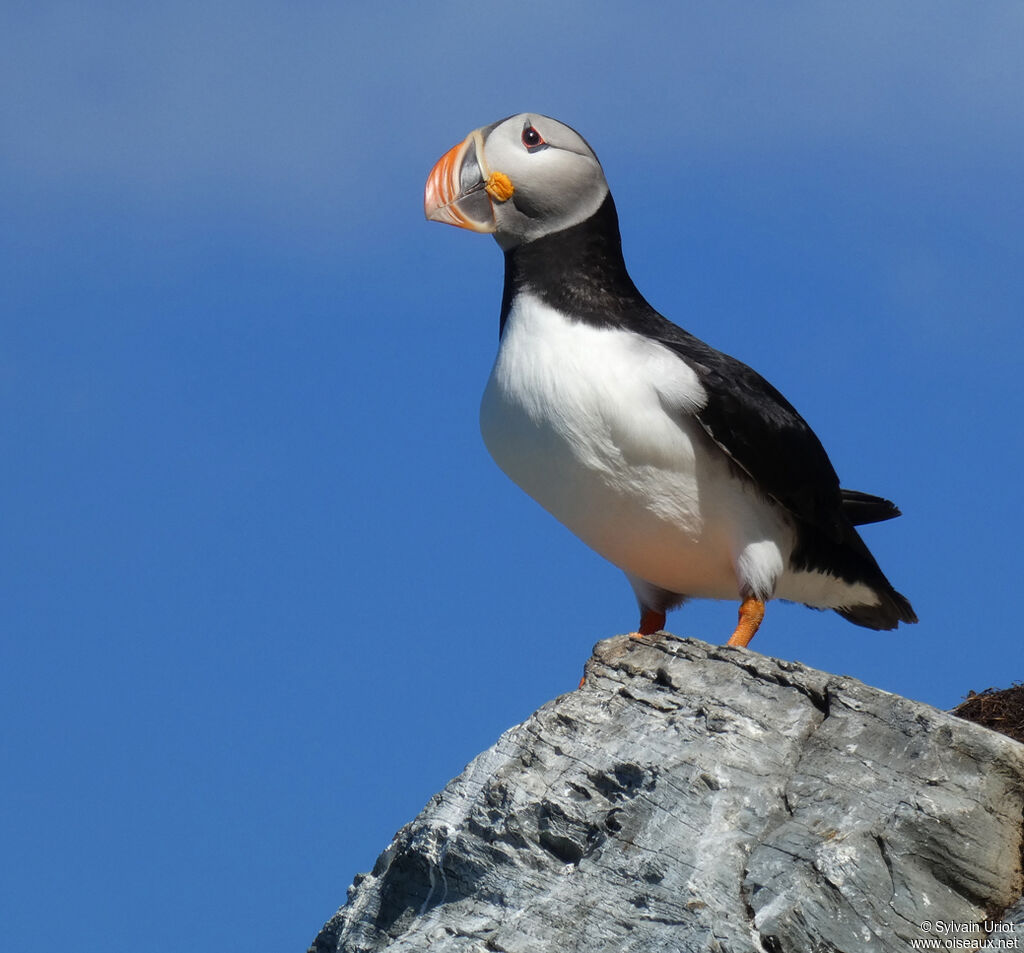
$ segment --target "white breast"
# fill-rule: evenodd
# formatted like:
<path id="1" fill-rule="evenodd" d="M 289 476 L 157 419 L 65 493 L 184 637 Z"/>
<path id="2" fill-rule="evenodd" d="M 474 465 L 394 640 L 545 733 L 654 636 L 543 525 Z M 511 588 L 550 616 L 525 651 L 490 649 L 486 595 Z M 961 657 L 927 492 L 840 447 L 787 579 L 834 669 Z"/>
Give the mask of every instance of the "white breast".
<path id="1" fill-rule="evenodd" d="M 734 476 L 723 453 L 707 438 L 692 414 L 704 406 L 707 397 L 695 373 L 667 348 L 631 331 L 595 327 L 572 321 L 530 295 L 518 295 L 507 321 L 502 343 L 481 403 L 481 428 L 487 448 L 506 474 L 586 543 L 631 575 L 677 594 L 734 599 L 744 584 L 772 591 L 792 547 L 792 533 L 780 513 L 747 484 Z"/>

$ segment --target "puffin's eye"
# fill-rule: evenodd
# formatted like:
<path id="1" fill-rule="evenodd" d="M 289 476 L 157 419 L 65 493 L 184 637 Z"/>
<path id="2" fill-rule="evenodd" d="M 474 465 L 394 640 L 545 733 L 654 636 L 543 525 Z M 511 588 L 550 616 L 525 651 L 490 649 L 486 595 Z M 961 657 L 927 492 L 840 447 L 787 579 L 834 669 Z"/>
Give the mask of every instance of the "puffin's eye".
<path id="1" fill-rule="evenodd" d="M 523 129 L 521 140 L 524 146 L 529 150 L 535 149 L 546 144 L 545 141 L 538 131 L 531 125 Z"/>

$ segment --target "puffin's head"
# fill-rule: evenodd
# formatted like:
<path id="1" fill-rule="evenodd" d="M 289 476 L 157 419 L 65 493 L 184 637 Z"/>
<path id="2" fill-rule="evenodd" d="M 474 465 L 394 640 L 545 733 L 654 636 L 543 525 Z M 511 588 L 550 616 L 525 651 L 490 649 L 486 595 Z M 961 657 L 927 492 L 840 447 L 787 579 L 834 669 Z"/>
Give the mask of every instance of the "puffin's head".
<path id="1" fill-rule="evenodd" d="M 522 113 L 476 130 L 439 159 L 429 175 L 425 191 L 426 218 L 481 232 L 493 233 L 501 248 L 508 249 L 585 221 L 600 207 L 609 191 L 601 166 L 585 140 L 569 126 L 537 113 Z"/>

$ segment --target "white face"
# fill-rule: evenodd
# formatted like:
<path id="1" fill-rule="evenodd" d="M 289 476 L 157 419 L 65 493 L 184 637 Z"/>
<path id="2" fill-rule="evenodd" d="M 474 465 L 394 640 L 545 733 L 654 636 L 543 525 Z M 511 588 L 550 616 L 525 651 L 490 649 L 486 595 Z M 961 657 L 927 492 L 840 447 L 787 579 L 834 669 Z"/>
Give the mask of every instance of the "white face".
<path id="1" fill-rule="evenodd" d="M 492 233 L 505 250 L 581 223 L 594 214 L 608 195 L 608 187 L 598 160 L 583 138 L 570 127 L 537 113 L 522 113 L 474 131 L 437 161 L 427 180 L 424 203 L 427 218 L 476 231 Z"/>
<path id="2" fill-rule="evenodd" d="M 598 160 L 584 139 L 571 128 L 551 118 L 534 113 L 523 113 L 501 121 L 489 130 L 483 130 L 483 159 L 490 171 L 505 173 L 515 190 L 508 201 L 494 203 L 495 236 L 502 248 L 508 248 L 572 226 L 586 220 L 598 209 L 608 193 L 608 187 Z"/>

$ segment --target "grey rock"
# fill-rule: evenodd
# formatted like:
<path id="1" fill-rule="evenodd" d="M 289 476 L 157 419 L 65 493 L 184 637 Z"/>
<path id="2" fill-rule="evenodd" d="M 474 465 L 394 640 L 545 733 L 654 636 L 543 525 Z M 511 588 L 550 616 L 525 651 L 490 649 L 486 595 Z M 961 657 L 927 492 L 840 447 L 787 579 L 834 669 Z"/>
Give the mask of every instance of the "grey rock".
<path id="1" fill-rule="evenodd" d="M 724 953 L 858 953 L 913 950 L 915 941 L 956 937 L 975 950 L 985 941 L 985 923 L 1020 923 L 1024 821 L 1024 745 L 935 709 L 831 674 L 754 653 L 665 635 L 638 640 L 620 636 L 597 644 L 582 688 L 548 703 L 477 758 L 399 832 L 368 875 L 356 877 L 345 906 L 327 923 L 310 950 L 463 953 L 593 953 L 713 951 Z M 990 943 L 1020 934 L 992 932 Z"/>

